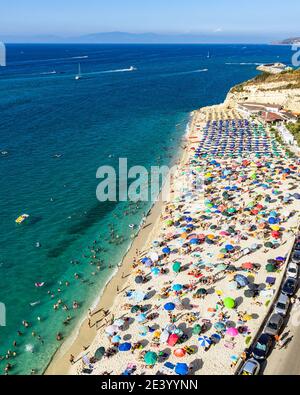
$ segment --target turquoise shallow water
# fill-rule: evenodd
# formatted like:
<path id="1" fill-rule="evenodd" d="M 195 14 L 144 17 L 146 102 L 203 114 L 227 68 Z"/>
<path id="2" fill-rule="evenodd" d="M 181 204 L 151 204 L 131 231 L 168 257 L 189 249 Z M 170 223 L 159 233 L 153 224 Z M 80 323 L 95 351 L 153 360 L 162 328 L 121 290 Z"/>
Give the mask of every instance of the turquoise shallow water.
<path id="1" fill-rule="evenodd" d="M 0 69 L 0 150 L 8 151 L 8 155 L 0 157 L 1 188 L 0 193 L 0 301 L 6 304 L 7 327 L 0 327 L 0 355 L 4 355 L 8 349 L 13 350 L 12 341 L 17 340 L 17 357 L 10 359 L 15 374 L 28 373 L 33 368 L 41 373 L 59 345 L 55 338 L 58 330 L 66 337 L 95 298 L 122 258 L 131 241 L 130 223 L 139 224 L 143 214 L 151 207 L 151 202 L 136 207 L 127 203 L 99 203 L 96 198 L 96 171 L 101 164 L 117 166 L 119 157 L 127 157 L 129 165 L 150 165 L 167 164 L 175 157 L 180 139 L 184 133 L 190 112 L 196 108 L 221 102 L 231 86 L 257 74 L 255 63 L 278 61 L 289 63 L 292 53 L 288 47 L 221 45 L 210 46 L 152 45 L 112 46 L 104 45 L 12 45 L 7 48 L 8 66 Z M 95 276 L 96 268 L 90 264 L 89 250 L 96 239 L 97 259 L 101 259 L 102 271 Z M 112 225 L 116 234 L 123 235 L 124 241 L 117 245 L 109 244 L 109 236 Z M 18 227 L 14 221 L 21 213 L 30 213 L 30 221 Z M 60 298 L 71 310 L 53 311 L 53 304 Z M 78 82 L 73 80 L 78 68 L 79 61 L 85 78 Z M 71 303 L 75 300 L 80 301 L 80 309 L 73 311 Z M 68 327 L 62 324 L 69 313 L 73 318 Z M 22 328 L 22 319 L 32 324 L 29 329 Z M 35 288 L 35 282 L 46 282 L 44 288 Z M 31 335 L 32 331 L 42 336 L 44 343 Z M 80 273 L 80 280 L 75 280 L 74 273 Z M 127 71 L 132 65 L 138 70 L 131 72 Z M 0 362 L 1 373 L 6 363 Z M 57 153 L 62 154 L 61 158 L 53 158 Z M 42 248 L 35 248 L 38 240 Z M 18 330 L 22 331 L 22 337 L 17 335 Z M 67 280 L 71 286 L 64 286 Z M 211 58 L 206 58 L 209 50 Z"/>

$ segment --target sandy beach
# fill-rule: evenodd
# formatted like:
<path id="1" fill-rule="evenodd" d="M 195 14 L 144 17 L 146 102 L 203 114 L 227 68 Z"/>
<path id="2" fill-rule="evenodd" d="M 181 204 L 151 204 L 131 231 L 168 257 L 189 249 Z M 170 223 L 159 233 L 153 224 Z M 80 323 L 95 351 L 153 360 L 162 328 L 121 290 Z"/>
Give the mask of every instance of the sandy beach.
<path id="1" fill-rule="evenodd" d="M 156 202 L 116 274 L 107 285 L 96 307 L 54 356 L 45 374 L 82 374 L 88 370 L 89 374 L 157 374 L 175 374 L 175 365 L 182 362 L 189 367 L 190 374 L 234 374 L 235 364 L 260 327 L 284 274 L 285 260 L 293 245 L 295 232 L 298 227 L 298 200 L 291 195 L 299 191 L 299 163 L 285 157 L 284 149 L 276 144 L 267 130 L 257 125 L 250 125 L 236 112 L 221 106 L 214 106 L 194 112 L 189 132 L 185 139 L 185 146 L 173 180 L 170 202 Z M 239 141 L 245 149 L 240 157 L 235 155 L 239 147 L 226 141 L 237 138 L 233 134 L 249 128 L 250 132 Z M 216 142 L 225 141 L 222 145 L 224 152 L 212 145 L 212 136 L 216 133 Z M 258 157 L 253 154 L 258 148 L 270 152 L 270 156 L 262 154 Z M 247 142 L 253 136 L 257 145 Z M 70 355 L 74 355 L 75 363 L 70 363 Z M 101 357 L 95 357 L 103 346 Z M 205 181 L 197 187 L 199 178 Z"/>

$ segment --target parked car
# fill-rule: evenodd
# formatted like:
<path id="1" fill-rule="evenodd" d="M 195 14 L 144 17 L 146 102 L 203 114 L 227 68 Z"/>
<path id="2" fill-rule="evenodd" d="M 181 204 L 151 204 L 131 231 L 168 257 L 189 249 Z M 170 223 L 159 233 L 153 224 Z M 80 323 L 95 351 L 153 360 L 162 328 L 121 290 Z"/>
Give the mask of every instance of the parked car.
<path id="1" fill-rule="evenodd" d="M 295 250 L 292 256 L 292 262 L 297 263 L 295 264 L 300 264 L 300 251 Z"/>
<path id="2" fill-rule="evenodd" d="M 264 333 L 269 335 L 272 336 L 277 336 L 280 331 L 283 325 L 284 320 L 282 316 L 279 314 L 273 314 L 269 319 L 264 329 Z"/>
<path id="3" fill-rule="evenodd" d="M 281 293 L 275 305 L 275 313 L 284 316 L 286 316 L 290 305 L 290 301 L 289 297 L 285 294 Z"/>
<path id="4" fill-rule="evenodd" d="M 289 266 L 288 264 L 287 273 L 288 277 L 295 278 L 295 279 L 298 278 L 298 274 L 299 270 L 298 269 L 298 265 L 296 263 L 292 262 L 290 262 Z"/>
<path id="5" fill-rule="evenodd" d="M 256 360 L 262 360 L 266 359 L 273 344 L 273 339 L 270 335 L 263 333 L 265 334 L 262 334 L 254 345 L 251 351 L 253 356 Z"/>
<path id="6" fill-rule="evenodd" d="M 285 282 L 282 289 L 282 293 L 283 293 L 291 297 L 292 296 L 295 294 L 297 287 L 298 282 L 297 279 L 289 277 L 288 277 Z"/>
<path id="7" fill-rule="evenodd" d="M 295 251 L 299 251 L 300 253 L 300 240 L 298 240 L 295 245 Z"/>
<path id="8" fill-rule="evenodd" d="M 250 358 L 252 359 L 247 360 L 242 367 L 238 373 L 238 375 L 247 375 L 254 376 L 259 374 L 260 370 L 260 363 L 256 360 L 254 358 Z"/>

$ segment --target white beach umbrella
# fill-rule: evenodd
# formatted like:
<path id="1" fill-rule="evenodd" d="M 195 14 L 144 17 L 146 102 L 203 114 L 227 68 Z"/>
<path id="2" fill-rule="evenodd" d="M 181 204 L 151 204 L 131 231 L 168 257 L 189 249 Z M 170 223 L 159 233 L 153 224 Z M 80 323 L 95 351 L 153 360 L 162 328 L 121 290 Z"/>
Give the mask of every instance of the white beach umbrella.
<path id="1" fill-rule="evenodd" d="M 118 326 L 114 325 L 112 325 L 108 326 L 105 330 L 105 331 L 107 334 L 112 336 L 116 334 L 119 330 Z"/>

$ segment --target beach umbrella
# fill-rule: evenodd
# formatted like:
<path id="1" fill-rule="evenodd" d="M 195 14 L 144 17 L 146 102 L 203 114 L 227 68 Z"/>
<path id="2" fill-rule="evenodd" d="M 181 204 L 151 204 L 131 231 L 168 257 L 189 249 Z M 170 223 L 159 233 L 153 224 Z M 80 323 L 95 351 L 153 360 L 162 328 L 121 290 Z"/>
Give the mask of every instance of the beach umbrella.
<path id="1" fill-rule="evenodd" d="M 123 326 L 125 323 L 126 322 L 122 319 L 117 319 L 119 320 L 114 321 L 113 325 L 115 325 L 119 328 Z"/>
<path id="2" fill-rule="evenodd" d="M 275 245 L 271 242 L 267 242 L 263 245 L 267 248 L 273 248 L 274 246 Z"/>
<path id="3" fill-rule="evenodd" d="M 267 264 L 269 265 L 266 265 L 266 271 L 269 273 L 273 273 L 277 271 L 275 270 L 277 270 L 275 265 L 271 264 Z"/>
<path id="4" fill-rule="evenodd" d="M 120 342 L 122 338 L 120 336 L 116 335 L 111 339 L 111 343 L 116 344 L 120 343 Z"/>
<path id="5" fill-rule="evenodd" d="M 167 330 L 164 330 L 161 335 L 160 338 L 160 342 L 162 343 L 166 343 L 168 341 L 170 334 Z"/>
<path id="6" fill-rule="evenodd" d="M 98 360 L 99 361 L 101 360 L 105 353 L 105 348 L 103 347 L 101 347 L 97 349 L 94 355 L 94 358 Z"/>
<path id="7" fill-rule="evenodd" d="M 167 226 L 169 227 L 173 225 L 173 221 L 171 220 L 167 220 L 166 223 Z"/>
<path id="8" fill-rule="evenodd" d="M 235 276 L 234 279 L 239 285 L 239 286 L 244 287 L 248 285 L 249 284 L 249 280 L 244 276 L 239 274 Z"/>
<path id="9" fill-rule="evenodd" d="M 247 322 L 252 320 L 253 316 L 252 318 L 252 315 L 246 314 L 243 316 L 243 321 L 247 321 Z"/>
<path id="10" fill-rule="evenodd" d="M 151 259 L 149 258 L 144 258 L 140 261 L 145 265 L 148 266 L 148 267 L 153 265 L 153 263 Z"/>
<path id="11" fill-rule="evenodd" d="M 183 286 L 180 284 L 175 284 L 174 286 L 173 284 L 172 290 L 176 292 L 178 292 L 182 290 Z"/>
<path id="12" fill-rule="evenodd" d="M 149 328 L 145 326 L 141 326 L 139 329 L 139 331 L 140 335 L 144 336 L 149 332 Z"/>
<path id="13" fill-rule="evenodd" d="M 151 366 L 155 365 L 157 361 L 158 357 L 158 355 L 154 352 L 150 351 L 146 353 L 144 357 L 144 362 L 145 360 L 146 365 Z"/>
<path id="14" fill-rule="evenodd" d="M 140 306 L 136 305 L 131 308 L 131 313 L 135 314 L 136 313 L 140 310 Z"/>
<path id="15" fill-rule="evenodd" d="M 190 244 L 194 245 L 199 244 L 199 242 L 198 238 L 194 238 L 190 240 Z"/>
<path id="16" fill-rule="evenodd" d="M 170 254 L 171 251 L 169 247 L 164 247 L 162 250 L 163 254 Z"/>
<path id="17" fill-rule="evenodd" d="M 154 276 L 158 276 L 160 273 L 160 269 L 156 267 L 155 267 L 151 269 L 151 271 Z"/>
<path id="18" fill-rule="evenodd" d="M 220 264 L 217 266 L 217 270 L 220 271 L 224 271 L 227 267 L 228 266 L 224 264 Z"/>
<path id="19" fill-rule="evenodd" d="M 189 371 L 189 368 L 187 364 L 185 363 L 177 363 L 177 364 L 175 368 L 175 373 L 179 375 L 187 375 Z"/>
<path id="20" fill-rule="evenodd" d="M 211 339 L 209 337 L 205 336 L 200 336 L 198 340 L 200 344 L 200 346 L 205 348 L 210 346 L 212 343 Z"/>
<path id="21" fill-rule="evenodd" d="M 198 295 L 202 295 L 200 296 L 207 295 L 207 290 L 203 288 L 199 289 L 198 289 L 196 293 Z"/>
<path id="22" fill-rule="evenodd" d="M 137 322 L 142 323 L 146 321 L 147 320 L 146 315 L 142 313 L 143 314 L 138 315 L 137 318 Z"/>
<path id="23" fill-rule="evenodd" d="M 173 270 L 175 273 L 179 273 L 181 269 L 181 263 L 179 262 L 175 262 L 173 265 Z"/>
<path id="24" fill-rule="evenodd" d="M 193 335 L 198 335 L 200 334 L 202 330 L 202 326 L 200 324 L 196 324 L 198 325 L 195 325 L 192 331 Z"/>
<path id="25" fill-rule="evenodd" d="M 168 302 L 170 303 L 168 303 L 164 305 L 164 309 L 167 311 L 171 311 L 175 310 L 176 307 L 174 303 Z"/>
<path id="26" fill-rule="evenodd" d="M 242 267 L 242 269 L 248 270 L 252 270 L 254 269 L 254 265 L 252 263 L 248 262 L 244 263 L 243 263 L 241 267 Z"/>
<path id="27" fill-rule="evenodd" d="M 221 332 L 226 330 L 226 325 L 222 322 L 217 322 L 214 326 L 214 327 L 217 331 Z"/>
<path id="28" fill-rule="evenodd" d="M 131 343 L 122 343 L 124 344 L 120 344 L 118 349 L 120 350 L 118 351 L 125 352 L 130 350 L 132 346 L 131 347 Z"/>
<path id="29" fill-rule="evenodd" d="M 142 302 L 145 298 L 146 294 L 140 291 L 136 291 L 134 292 L 133 292 L 130 298 L 134 299 L 136 303 Z"/>
<path id="30" fill-rule="evenodd" d="M 140 275 L 139 277 L 138 275 L 135 279 L 136 284 L 142 284 L 144 281 L 144 277 Z"/>
<path id="31" fill-rule="evenodd" d="M 105 330 L 106 333 L 111 336 L 115 335 L 119 330 L 119 329 L 120 328 L 115 325 L 112 325 L 108 326 Z"/>
<path id="32" fill-rule="evenodd" d="M 159 260 L 159 256 L 156 252 L 152 252 L 150 255 L 150 259 L 154 262 L 157 262 Z"/>
<path id="33" fill-rule="evenodd" d="M 238 328 L 230 327 L 232 328 L 228 328 L 226 331 L 226 334 L 232 337 L 235 337 L 239 335 L 239 333 L 237 329 Z"/>
<path id="34" fill-rule="evenodd" d="M 225 249 L 230 252 L 234 251 L 234 246 L 231 245 L 227 245 L 226 244 Z"/>
<path id="35" fill-rule="evenodd" d="M 186 354 L 186 351 L 184 349 L 180 348 L 181 349 L 178 349 L 174 351 L 174 355 L 179 358 L 183 358 Z"/>
<path id="36" fill-rule="evenodd" d="M 225 307 L 229 309 L 233 309 L 235 306 L 235 300 L 229 297 L 228 297 L 223 300 Z"/>
<path id="37" fill-rule="evenodd" d="M 173 333 L 173 334 L 170 335 L 168 339 L 167 344 L 172 347 L 176 345 L 179 339 L 179 336 L 178 335 Z"/>

